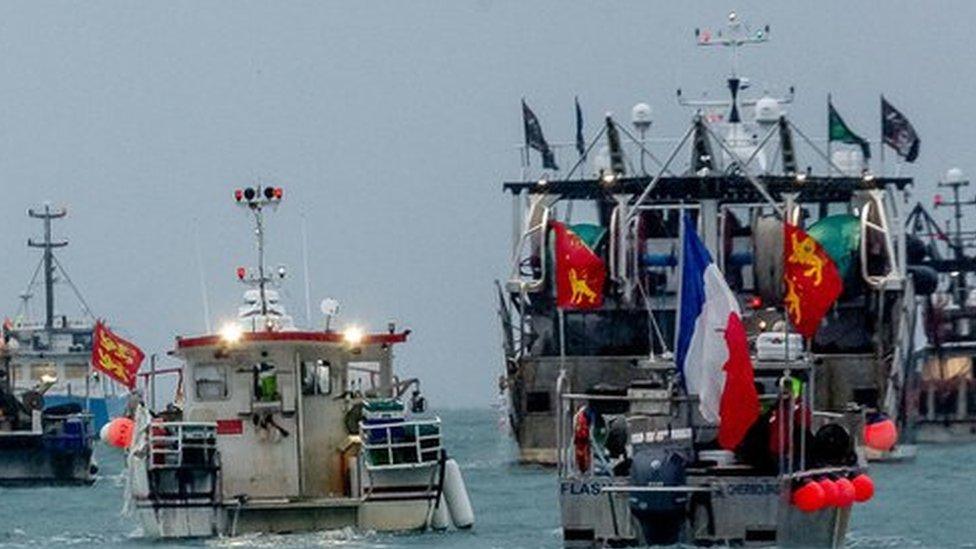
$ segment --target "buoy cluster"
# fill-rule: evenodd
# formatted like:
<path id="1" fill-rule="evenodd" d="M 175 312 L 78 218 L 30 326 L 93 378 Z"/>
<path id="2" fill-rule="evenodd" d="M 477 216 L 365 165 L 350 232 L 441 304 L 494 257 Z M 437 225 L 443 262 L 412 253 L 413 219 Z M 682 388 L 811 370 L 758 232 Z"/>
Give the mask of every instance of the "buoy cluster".
<path id="1" fill-rule="evenodd" d="M 105 424 L 100 431 L 100 437 L 102 441 L 111 446 L 124 449 L 129 447 L 133 439 L 135 424 L 132 419 L 125 417 L 118 417 Z"/>
<path id="2" fill-rule="evenodd" d="M 818 479 L 807 479 L 795 488 L 792 494 L 792 502 L 796 507 L 805 512 L 811 513 L 827 508 L 848 508 L 856 502 L 861 503 L 869 501 L 874 496 L 874 484 L 872 479 L 863 472 L 848 476 L 833 476 L 829 475 Z"/>

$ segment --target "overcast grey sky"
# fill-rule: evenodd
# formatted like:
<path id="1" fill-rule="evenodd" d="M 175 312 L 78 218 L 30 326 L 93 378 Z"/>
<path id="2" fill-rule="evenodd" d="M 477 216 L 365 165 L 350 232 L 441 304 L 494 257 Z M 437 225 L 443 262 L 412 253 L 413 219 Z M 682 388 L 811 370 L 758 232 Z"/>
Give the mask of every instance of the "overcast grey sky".
<path id="1" fill-rule="evenodd" d="M 300 235 L 301 215 L 309 220 L 312 303 L 330 295 L 342 301 L 342 319 L 382 328 L 391 317 L 415 331 L 399 354 L 404 373 L 421 376 L 435 406 L 485 405 L 494 398 L 501 357 L 492 280 L 506 275 L 510 205 L 499 184 L 519 173 L 514 145 L 521 140 L 519 98 L 526 96 L 553 142 L 573 138 L 572 97 L 579 94 L 590 128 L 605 110 L 627 117 L 633 103 L 645 100 L 655 108 L 654 136 L 679 135 L 690 114 L 674 102 L 674 89 L 720 91 L 728 62 L 724 53 L 695 49 L 692 28 L 720 25 L 733 7 L 747 21 L 772 25 L 773 43 L 745 54 L 741 72 L 773 90 L 798 87 L 792 118 L 815 135 L 824 136 L 828 91 L 852 128 L 877 140 L 880 91 L 911 118 L 923 140 L 919 163 L 905 171 L 920 177 L 920 193 L 930 197 L 934 179 L 952 164 L 973 173 L 973 95 L 976 73 L 971 40 L 976 2 L 954 2 L 600 2 L 459 0 L 411 2 L 8 2 L 0 4 L 0 211 L 4 229 L 0 303 L 12 314 L 37 258 L 24 242 L 41 228 L 24 216 L 27 208 L 47 200 L 69 207 L 69 218 L 56 227 L 73 242 L 61 257 L 96 312 L 151 353 L 170 349 L 174 335 L 201 333 L 204 326 L 193 238 L 198 232 L 214 321 L 233 317 L 243 288 L 235 282 L 235 267 L 254 262 L 249 221 L 232 203 L 231 189 L 260 181 L 285 187 L 285 201 L 270 221 L 270 261 L 291 267 L 285 298 L 296 318 L 304 317 Z"/>

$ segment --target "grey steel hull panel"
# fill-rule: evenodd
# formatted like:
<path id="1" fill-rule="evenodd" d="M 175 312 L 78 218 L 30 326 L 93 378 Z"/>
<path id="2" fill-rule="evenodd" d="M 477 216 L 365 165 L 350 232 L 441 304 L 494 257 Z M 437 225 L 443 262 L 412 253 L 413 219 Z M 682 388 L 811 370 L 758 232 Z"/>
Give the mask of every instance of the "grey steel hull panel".
<path id="1" fill-rule="evenodd" d="M 600 384 L 615 386 L 625 389 L 632 381 L 649 377 L 651 373 L 647 369 L 637 366 L 642 361 L 646 361 L 647 356 L 569 356 L 562 360 L 558 357 L 541 357 L 525 358 L 519 361 L 517 369 L 507 378 L 510 406 L 509 415 L 511 424 L 519 449 L 519 459 L 523 462 L 550 465 L 556 464 L 556 387 L 560 369 L 565 366 L 567 376 L 564 392 L 585 392 Z"/>
<path id="2" fill-rule="evenodd" d="M 50 485 L 67 484 L 88 484 L 94 482 L 92 471 L 91 449 L 78 452 L 59 452 L 45 448 L 37 437 L 16 437 L 8 436 L 0 440 L 0 485 L 23 485 L 46 484 Z"/>
<path id="3" fill-rule="evenodd" d="M 706 498 L 707 504 L 692 504 L 687 511 L 680 514 L 680 543 L 709 546 L 728 545 L 815 547 L 837 547 L 843 545 L 848 527 L 851 508 L 833 508 L 806 514 L 790 504 L 788 490 L 774 477 L 691 477 L 688 484 L 715 487 L 715 492 Z M 649 546 L 642 537 L 640 521 L 631 513 L 627 493 L 603 493 L 601 488 L 627 481 L 603 477 L 563 478 L 560 482 L 560 501 L 565 547 L 581 548 L 600 547 L 608 545 Z"/>

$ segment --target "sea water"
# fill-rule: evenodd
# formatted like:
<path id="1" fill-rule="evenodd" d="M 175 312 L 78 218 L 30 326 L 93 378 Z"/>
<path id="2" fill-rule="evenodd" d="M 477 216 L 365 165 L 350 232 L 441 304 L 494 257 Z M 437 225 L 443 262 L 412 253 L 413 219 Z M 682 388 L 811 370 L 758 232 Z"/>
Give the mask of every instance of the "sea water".
<path id="1" fill-rule="evenodd" d="M 0 489 L 0 547 L 88 547 L 92 546 L 137 547 L 340 547 L 363 548 L 420 547 L 446 548 L 487 547 L 510 549 L 561 546 L 556 479 L 551 469 L 514 464 L 514 445 L 500 424 L 497 411 L 487 409 L 447 411 L 441 413 L 446 447 L 461 466 L 476 513 L 476 526 L 471 531 L 396 535 L 346 530 L 290 535 L 249 535 L 236 538 L 179 543 L 142 541 L 132 538 L 138 527 L 121 514 L 123 485 L 121 454 L 100 444 L 96 454 L 102 468 L 98 481 L 90 487 Z M 917 460 L 910 463 L 872 465 L 871 472 L 878 493 L 871 502 L 856 506 L 847 545 L 851 547 L 976 547 L 976 445 L 921 446 Z"/>

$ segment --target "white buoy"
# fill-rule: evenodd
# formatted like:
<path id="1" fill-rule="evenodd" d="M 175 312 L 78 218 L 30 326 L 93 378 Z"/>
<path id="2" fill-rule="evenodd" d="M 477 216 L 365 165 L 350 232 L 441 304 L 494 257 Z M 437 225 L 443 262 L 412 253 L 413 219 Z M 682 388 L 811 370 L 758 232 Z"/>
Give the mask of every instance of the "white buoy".
<path id="1" fill-rule="evenodd" d="M 448 529 L 451 524 L 451 517 L 443 492 L 440 496 L 431 518 L 431 529 L 438 531 L 442 531 Z"/>
<path id="2" fill-rule="evenodd" d="M 474 524 L 474 513 L 459 466 L 454 459 L 447 459 L 444 470 L 444 486 L 443 493 L 451 519 L 457 529 L 471 528 Z"/>
<path id="3" fill-rule="evenodd" d="M 110 422 L 108 422 L 102 426 L 100 430 L 99 435 L 100 440 L 106 444 L 109 444 L 109 432 Z"/>

